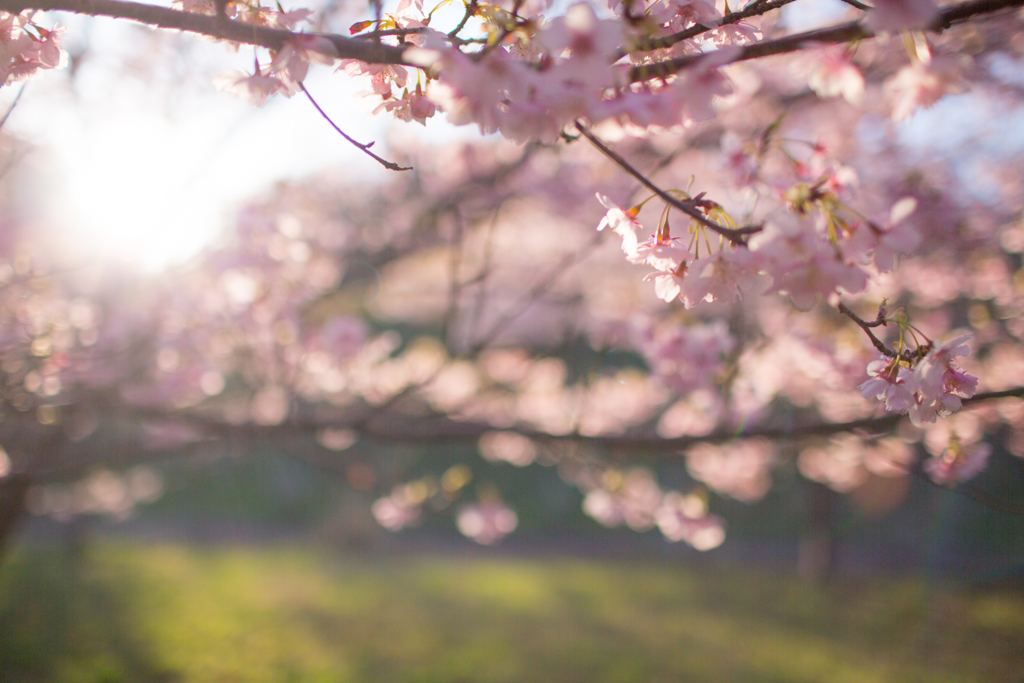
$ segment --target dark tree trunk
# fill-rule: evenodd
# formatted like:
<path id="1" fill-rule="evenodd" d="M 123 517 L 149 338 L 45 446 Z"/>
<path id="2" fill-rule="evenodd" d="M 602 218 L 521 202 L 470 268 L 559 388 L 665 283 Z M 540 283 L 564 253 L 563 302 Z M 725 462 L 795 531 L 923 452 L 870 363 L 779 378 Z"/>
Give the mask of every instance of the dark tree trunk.
<path id="1" fill-rule="evenodd" d="M 798 563 L 798 572 L 803 579 L 817 583 L 824 583 L 830 579 L 835 569 L 837 547 L 835 527 L 835 519 L 838 493 L 822 484 L 804 479 L 806 523 L 803 536 L 800 541 Z"/>
<path id="2" fill-rule="evenodd" d="M 21 474 L 14 474 L 0 479 L 0 560 L 1 560 L 11 534 L 16 524 L 25 513 L 25 503 L 31 481 L 28 476 Z"/>

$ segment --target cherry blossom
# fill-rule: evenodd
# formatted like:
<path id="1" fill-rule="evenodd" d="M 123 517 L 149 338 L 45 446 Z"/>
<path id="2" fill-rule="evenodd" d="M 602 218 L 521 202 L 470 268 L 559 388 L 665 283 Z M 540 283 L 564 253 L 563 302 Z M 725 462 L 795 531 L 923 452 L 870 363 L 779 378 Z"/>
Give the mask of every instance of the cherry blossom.
<path id="1" fill-rule="evenodd" d="M 929 107 L 946 95 L 962 93 L 968 88 L 963 73 L 963 66 L 958 59 L 948 56 L 939 56 L 931 59 L 927 64 L 918 61 L 904 68 L 885 82 L 884 89 L 893 106 L 892 118 L 897 121 L 901 121 L 912 115 L 917 109 Z"/>
<path id="2" fill-rule="evenodd" d="M 465 507 L 460 510 L 456 518 L 456 524 L 459 531 L 464 535 L 483 545 L 491 545 L 515 530 L 518 525 L 518 519 L 514 511 L 501 503 L 492 502 L 470 505 Z"/>
<path id="3" fill-rule="evenodd" d="M 706 505 L 702 498 L 693 494 L 686 496 L 674 491 L 666 494 L 655 515 L 658 528 L 666 539 L 672 542 L 684 541 L 699 551 L 710 550 L 722 544 L 725 539 L 724 521 L 718 516 L 707 514 Z"/>
<path id="4" fill-rule="evenodd" d="M 280 79 L 276 77 L 262 74 L 259 70 L 253 74 L 238 70 L 232 70 L 222 74 L 214 79 L 214 83 L 219 90 L 231 93 L 246 100 L 251 105 L 261 107 L 265 105 L 271 95 L 278 93 L 290 94 L 294 91 Z"/>
<path id="5" fill-rule="evenodd" d="M 275 56 L 269 68 L 270 73 L 279 74 L 291 92 L 298 90 L 297 85 L 305 79 L 310 63 L 317 63 L 325 65 L 331 64 L 334 60 L 326 55 L 334 50 L 333 44 L 325 38 L 314 36 L 297 35 L 288 41 L 282 49 Z"/>
<path id="6" fill-rule="evenodd" d="M 975 476 L 985 468 L 992 449 L 988 442 L 966 446 L 953 444 L 941 455 L 930 458 L 924 462 L 923 467 L 926 474 L 936 483 L 942 485 L 948 485 L 969 480 Z"/>
<path id="7" fill-rule="evenodd" d="M 602 231 L 607 227 L 622 238 L 622 249 L 625 255 L 631 260 L 637 256 L 638 239 L 637 230 L 643 227 L 635 218 L 638 212 L 635 207 L 628 210 L 623 209 L 598 192 L 597 197 L 600 202 L 608 211 L 598 225 L 597 230 Z"/>
<path id="8" fill-rule="evenodd" d="M 858 67 L 852 62 L 849 50 L 844 46 L 829 46 L 820 50 L 808 78 L 808 85 L 815 93 L 824 98 L 840 95 L 852 105 L 859 105 L 863 100 L 865 92 L 864 79 Z"/>
<path id="9" fill-rule="evenodd" d="M 64 67 L 67 63 L 67 54 L 61 47 L 61 42 L 65 29 L 61 27 L 46 29 L 32 22 L 33 11 L 26 10 L 18 15 L 0 11 L 0 86 L 27 79 L 42 69 L 51 69 Z"/>
<path id="10" fill-rule="evenodd" d="M 914 394 L 907 380 L 910 375 L 910 371 L 900 365 L 897 359 L 885 358 L 871 362 L 866 369 L 870 379 L 857 386 L 865 398 L 873 398 L 884 401 L 886 409 L 893 412 L 901 412 L 909 409 L 915 402 Z"/>
<path id="11" fill-rule="evenodd" d="M 873 32 L 894 32 L 926 29 L 933 25 L 938 16 L 938 7 L 933 0 L 879 0 L 873 4 L 873 8 L 869 13 L 865 23 Z"/>

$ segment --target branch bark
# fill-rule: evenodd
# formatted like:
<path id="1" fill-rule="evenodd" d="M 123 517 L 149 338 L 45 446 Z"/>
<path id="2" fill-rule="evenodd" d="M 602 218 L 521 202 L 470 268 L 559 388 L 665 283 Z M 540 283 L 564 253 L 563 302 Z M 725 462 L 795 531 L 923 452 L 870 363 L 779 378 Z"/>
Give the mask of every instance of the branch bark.
<path id="1" fill-rule="evenodd" d="M 793 52 L 803 49 L 809 44 L 836 44 L 872 38 L 876 35 L 859 21 L 853 21 L 831 27 L 795 34 L 772 40 L 758 42 L 742 47 L 732 63 Z M 932 30 L 939 32 L 956 24 L 983 15 L 1024 6 L 1024 0 L 976 0 L 943 8 Z M 694 65 L 709 55 L 689 55 L 673 59 L 633 67 L 630 72 L 631 83 L 658 77 L 663 77 Z"/>
<path id="2" fill-rule="evenodd" d="M 175 10 L 163 7 L 119 0 L 0 0 L 0 9 L 15 14 L 27 9 L 45 11 L 61 11 L 94 16 L 131 20 L 159 28 L 184 31 L 213 38 L 279 50 L 296 34 L 286 30 L 253 25 L 202 14 Z M 406 48 L 384 44 L 374 41 L 347 37 L 336 34 L 318 34 L 311 34 L 327 39 L 334 47 L 336 53 L 324 52 L 327 56 L 344 59 L 354 59 L 377 64 L 410 64 L 402 58 Z"/>
<path id="3" fill-rule="evenodd" d="M 21 474 L 13 474 L 0 479 L 0 558 L 2 558 L 10 535 L 16 524 L 25 513 L 25 503 L 30 484 L 30 480 L 28 476 Z"/>

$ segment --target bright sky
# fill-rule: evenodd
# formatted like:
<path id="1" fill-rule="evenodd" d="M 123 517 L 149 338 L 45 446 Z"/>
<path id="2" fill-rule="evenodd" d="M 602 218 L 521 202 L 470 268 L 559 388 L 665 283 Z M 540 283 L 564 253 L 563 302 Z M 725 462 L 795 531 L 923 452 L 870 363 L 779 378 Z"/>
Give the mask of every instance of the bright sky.
<path id="1" fill-rule="evenodd" d="M 300 93 L 292 99 L 274 98 L 261 110 L 216 89 L 210 79 L 229 68 L 252 69 L 253 50 L 243 48 L 234 56 L 222 46 L 189 37 L 188 66 L 170 50 L 154 57 L 155 68 L 139 77 L 124 74 L 153 50 L 143 29 L 123 22 L 50 14 L 61 24 L 70 26 L 66 42 L 72 53 L 87 39 L 91 48 L 70 88 L 67 70 L 44 72 L 29 82 L 4 131 L 33 143 L 36 166 L 42 160 L 55 184 L 46 197 L 47 219 L 68 229 L 70 238 L 97 256 L 124 259 L 153 270 L 184 260 L 223 231 L 236 207 L 280 179 L 300 178 L 325 168 L 342 169 L 361 178 L 388 173 L 339 136 Z M 373 116 L 367 100 L 355 96 L 366 87 L 325 67 L 314 66 L 305 84 L 321 106 L 346 133 L 362 142 L 377 140 L 376 152 L 383 155 L 388 128 L 396 122 L 389 116 Z M 441 119 L 420 125 L 397 123 L 436 137 L 453 135 Z M 0 89 L 0 112 L 5 111 L 18 87 Z"/>

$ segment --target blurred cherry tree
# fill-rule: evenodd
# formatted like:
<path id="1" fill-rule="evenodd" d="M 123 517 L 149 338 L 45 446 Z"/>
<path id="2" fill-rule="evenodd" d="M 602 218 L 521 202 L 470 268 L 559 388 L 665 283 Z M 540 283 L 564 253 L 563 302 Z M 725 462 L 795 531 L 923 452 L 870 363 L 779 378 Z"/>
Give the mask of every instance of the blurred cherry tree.
<path id="1" fill-rule="evenodd" d="M 846 494 L 879 479 L 921 477 L 1017 516 L 1024 510 L 970 482 L 995 457 L 1018 463 L 1024 454 L 1024 191 L 1021 172 L 1022 24 L 1019 0 L 977 0 L 938 6 L 930 0 L 848 0 L 823 29 L 799 30 L 808 0 L 759 0 L 737 7 L 708 0 L 638 0 L 550 5 L 544 1 L 487 2 L 370 4 L 354 24 L 347 9 L 263 7 L 255 0 L 174 2 L 170 8 L 110 0 L 3 0 L 4 84 L 67 65 L 60 11 L 118 19 L 205 36 L 253 55 L 252 69 L 217 76 L 215 86 L 261 107 L 272 97 L 301 97 L 357 149 L 358 162 L 390 171 L 384 182 L 323 175 L 271 189 L 240 211 L 229 239 L 156 276 L 83 264 L 30 223 L 26 199 L 6 180 L 0 298 L 3 419 L 0 423 L 0 538 L 24 509 L 61 516 L 101 511 L 119 515 L 159 494 L 159 480 L 140 464 L 162 455 L 267 442 L 378 493 L 371 512 L 393 532 L 414 524 L 441 498 L 463 534 L 488 545 L 516 529 L 518 519 L 495 486 L 469 487 L 470 471 L 459 465 L 429 477 L 390 482 L 374 470 L 373 444 L 473 442 L 494 467 L 548 465 L 583 494 L 583 510 L 603 525 L 650 530 L 705 551 L 725 541 L 725 521 L 709 512 L 709 492 L 752 503 L 767 494 L 774 469 L 789 463 L 814 484 Z M 363 82 L 377 114 L 416 126 L 438 117 L 500 136 L 430 143 L 394 136 L 388 149 L 356 141 L 334 123 L 303 84 L 310 67 Z M 668 491 L 641 462 L 684 460 L 694 486 Z"/>

